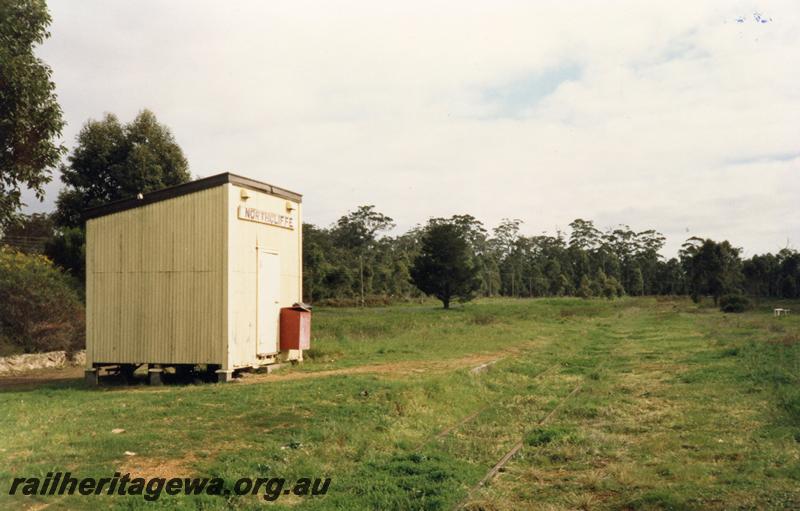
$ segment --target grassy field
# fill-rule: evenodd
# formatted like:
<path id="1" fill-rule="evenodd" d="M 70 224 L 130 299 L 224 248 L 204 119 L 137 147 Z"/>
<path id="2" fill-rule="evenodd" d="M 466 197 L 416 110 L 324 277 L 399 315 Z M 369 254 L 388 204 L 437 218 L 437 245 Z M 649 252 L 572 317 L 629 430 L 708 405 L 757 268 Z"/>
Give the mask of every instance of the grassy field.
<path id="1" fill-rule="evenodd" d="M 78 381 L 25 387 L 0 385 L 0 509 L 69 509 L 112 508 L 221 509 L 451 509 L 459 505 L 472 510 L 565 509 L 697 510 L 708 509 L 800 509 L 800 317 L 772 318 L 771 303 L 744 314 L 730 315 L 680 299 L 629 298 L 611 302 L 573 299 L 531 300 L 482 300 L 448 312 L 429 304 L 370 309 L 322 309 L 315 311 L 313 349 L 306 364 L 270 376 L 253 376 L 237 384 L 87 389 Z M 154 504 L 132 496 L 25 497 L 7 495 L 12 477 L 39 476 L 58 470 L 85 476 L 109 477 L 116 471 L 151 477 L 221 476 L 230 486 L 238 477 L 331 477 L 326 497 L 284 496 L 268 504 L 259 496 L 163 496 Z M 519 440 L 523 447 L 485 487 L 474 488 L 488 470 Z M 469 369 L 495 360 L 487 371 L 474 375 Z"/>

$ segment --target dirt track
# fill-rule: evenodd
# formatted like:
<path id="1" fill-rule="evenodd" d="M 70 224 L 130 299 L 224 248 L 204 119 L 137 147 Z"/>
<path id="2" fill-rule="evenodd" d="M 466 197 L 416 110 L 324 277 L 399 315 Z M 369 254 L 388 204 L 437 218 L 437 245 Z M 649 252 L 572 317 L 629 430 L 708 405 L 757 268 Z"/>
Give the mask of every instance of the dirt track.
<path id="1" fill-rule="evenodd" d="M 33 387 L 46 384 L 79 380 L 83 378 L 84 368 L 81 366 L 68 366 L 70 367 L 38 369 L 15 374 L 7 376 L 0 376 L 0 390 L 21 387 Z"/>
<path id="2" fill-rule="evenodd" d="M 244 383 L 258 383 L 270 381 L 286 381 L 342 375 L 377 373 L 387 375 L 404 375 L 416 373 L 441 372 L 476 366 L 495 360 L 508 352 L 500 352 L 487 354 L 475 355 L 454 359 L 449 359 L 434 361 L 407 361 L 391 363 L 376 364 L 329 370 L 306 372 L 293 372 L 270 374 L 246 374 L 242 381 Z"/>
<path id="3" fill-rule="evenodd" d="M 236 382 L 243 384 L 299 380 L 351 374 L 377 374 L 393 376 L 407 375 L 417 373 L 444 372 L 467 368 L 472 368 L 504 358 L 525 348 L 535 340 L 527 343 L 496 352 L 475 354 L 453 359 L 418 361 L 412 360 L 388 363 L 370 364 L 337 369 L 314 371 L 291 371 L 268 374 L 246 373 Z M 83 366 L 70 366 L 72 367 L 41 369 L 0 377 L 0 391 L 35 387 L 48 384 L 80 381 L 83 377 Z"/>

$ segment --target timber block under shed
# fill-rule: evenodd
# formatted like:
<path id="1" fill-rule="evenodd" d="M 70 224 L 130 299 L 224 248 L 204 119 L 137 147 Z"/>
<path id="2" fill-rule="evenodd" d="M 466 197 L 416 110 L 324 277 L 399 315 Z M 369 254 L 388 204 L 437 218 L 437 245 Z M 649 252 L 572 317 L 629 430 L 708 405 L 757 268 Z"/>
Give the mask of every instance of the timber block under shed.
<path id="1" fill-rule="evenodd" d="M 87 386 L 98 386 L 99 382 L 99 378 L 98 369 L 94 368 L 85 370 L 84 380 Z"/>
<path id="2" fill-rule="evenodd" d="M 160 367 L 152 367 L 148 369 L 148 383 L 152 386 L 163 386 L 163 369 Z"/>
<path id="3" fill-rule="evenodd" d="M 215 371 L 219 383 L 228 383 L 234 381 L 234 371 L 230 370 L 219 370 Z"/>

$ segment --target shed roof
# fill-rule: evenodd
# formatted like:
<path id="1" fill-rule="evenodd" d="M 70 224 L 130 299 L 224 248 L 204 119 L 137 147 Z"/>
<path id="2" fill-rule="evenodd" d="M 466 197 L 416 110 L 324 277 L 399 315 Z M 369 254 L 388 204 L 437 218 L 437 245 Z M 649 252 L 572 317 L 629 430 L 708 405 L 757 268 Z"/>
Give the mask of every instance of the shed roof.
<path id="1" fill-rule="evenodd" d="M 230 173 L 223 173 L 182 184 L 161 189 L 143 194 L 141 199 L 134 197 L 120 200 L 83 210 L 84 219 L 87 220 L 131 209 L 220 186 L 228 183 L 258 191 L 300 203 L 303 195 L 265 183 Z"/>

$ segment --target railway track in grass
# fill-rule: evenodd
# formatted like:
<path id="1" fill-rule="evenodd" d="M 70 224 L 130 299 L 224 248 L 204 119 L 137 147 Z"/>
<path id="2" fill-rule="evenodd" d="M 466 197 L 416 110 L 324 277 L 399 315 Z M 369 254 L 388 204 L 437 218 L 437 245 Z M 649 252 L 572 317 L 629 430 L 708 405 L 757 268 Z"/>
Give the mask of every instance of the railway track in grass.
<path id="1" fill-rule="evenodd" d="M 482 414 L 494 406 L 497 406 L 497 402 L 484 405 L 474 412 L 466 416 L 455 423 L 439 431 L 434 437 L 427 440 L 418 445 L 418 449 L 427 445 L 433 441 L 445 439 L 450 434 L 476 419 Z M 562 362 L 556 362 L 532 377 L 531 380 L 534 381 L 547 374 L 553 370 L 562 366 Z"/>
<path id="2" fill-rule="evenodd" d="M 464 505 L 468 503 L 476 491 L 483 487 L 493 479 L 514 457 L 523 448 L 526 434 L 523 434 L 521 438 L 515 443 L 496 462 L 475 485 L 468 490 L 467 495 L 456 504 L 452 509 L 456 511 L 463 509 Z M 546 425 L 553 419 L 566 402 L 579 393 L 584 386 L 586 377 L 576 384 L 568 394 L 561 399 L 546 415 L 536 422 L 536 426 L 539 427 Z M 437 437 L 438 438 L 445 436 L 462 425 L 472 420 L 484 411 L 491 407 L 487 406 L 467 417 L 454 426 L 441 432 Z M 563 363 L 559 362 L 533 377 L 535 379 Z M 595 370 L 601 369 L 605 364 L 604 362 L 595 366 Z"/>

